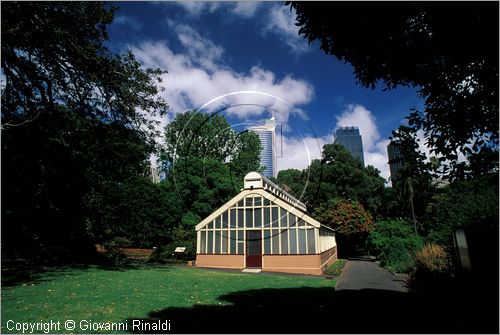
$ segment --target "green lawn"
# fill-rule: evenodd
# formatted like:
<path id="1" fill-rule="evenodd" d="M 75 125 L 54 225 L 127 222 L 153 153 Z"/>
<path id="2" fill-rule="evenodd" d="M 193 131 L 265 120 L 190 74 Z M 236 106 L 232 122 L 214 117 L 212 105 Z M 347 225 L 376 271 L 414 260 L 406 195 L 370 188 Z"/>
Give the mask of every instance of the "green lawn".
<path id="1" fill-rule="evenodd" d="M 140 268 L 115 271 L 92 267 L 85 269 L 69 269 L 46 272 L 38 276 L 33 280 L 11 286 L 2 286 L 1 306 L 2 326 L 1 333 L 20 332 L 6 329 L 7 321 L 21 322 L 60 321 L 71 319 L 76 321 L 87 320 L 94 322 L 122 322 L 129 318 L 146 318 L 152 313 L 171 308 L 189 308 L 195 305 L 223 307 L 232 304 L 219 297 L 235 292 L 264 289 L 329 288 L 334 288 L 336 282 L 321 277 L 291 276 L 267 274 L 245 274 L 237 272 L 226 272 L 195 268 L 160 266 L 145 266 Z M 79 331 L 77 326 L 74 332 L 94 333 L 99 331 Z M 65 329 L 61 327 L 61 333 L 68 333 Z"/>

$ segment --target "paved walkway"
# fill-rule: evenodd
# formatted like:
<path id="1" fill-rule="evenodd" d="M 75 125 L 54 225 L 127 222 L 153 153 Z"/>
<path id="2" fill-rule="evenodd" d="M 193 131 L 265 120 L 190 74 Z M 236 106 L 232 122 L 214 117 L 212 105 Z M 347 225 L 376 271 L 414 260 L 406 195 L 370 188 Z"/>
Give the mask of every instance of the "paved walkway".
<path id="1" fill-rule="evenodd" d="M 407 278 L 403 275 L 394 275 L 390 272 L 382 268 L 372 260 L 349 260 L 345 265 L 341 275 L 336 286 L 336 290 L 352 290 L 371 289 L 386 290 L 402 292 L 407 292 L 408 290 L 404 281 Z"/>

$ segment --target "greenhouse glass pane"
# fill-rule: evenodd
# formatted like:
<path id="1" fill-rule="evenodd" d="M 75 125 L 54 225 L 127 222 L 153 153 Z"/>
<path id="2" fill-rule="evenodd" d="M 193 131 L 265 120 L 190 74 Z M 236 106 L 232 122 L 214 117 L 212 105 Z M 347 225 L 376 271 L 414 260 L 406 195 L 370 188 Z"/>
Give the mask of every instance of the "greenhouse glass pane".
<path id="1" fill-rule="evenodd" d="M 291 254 L 297 254 L 297 229 L 293 228 L 288 229 L 289 233 L 290 248 L 289 252 Z"/>
<path id="2" fill-rule="evenodd" d="M 222 247 L 221 252 L 223 253 L 227 253 L 228 251 L 228 247 L 229 241 L 228 236 L 228 232 L 227 230 L 223 230 L 221 235 L 222 239 Z"/>
<path id="3" fill-rule="evenodd" d="M 263 225 L 265 228 L 269 228 L 271 225 L 270 210 L 271 209 L 267 207 L 265 208 L 264 209 L 264 216 Z"/>
<path id="4" fill-rule="evenodd" d="M 278 227 L 279 222 L 278 211 L 278 207 L 272 207 L 271 210 L 272 214 L 271 218 L 272 222 L 272 227 Z"/>
<path id="5" fill-rule="evenodd" d="M 249 208 L 248 208 L 246 209 L 245 210 L 245 216 L 246 222 L 245 224 L 246 228 L 253 228 L 253 209 Z"/>
<path id="6" fill-rule="evenodd" d="M 229 224 L 230 228 L 236 228 L 236 211 L 235 209 L 231 209 L 230 212 L 230 220 Z"/>
<path id="7" fill-rule="evenodd" d="M 262 208 L 257 208 L 255 209 L 254 210 L 254 214 L 255 228 L 261 228 L 262 226 Z"/>
<path id="8" fill-rule="evenodd" d="M 264 230 L 264 254 L 271 254 L 271 232 L 269 229 L 265 229 L 267 230 Z"/>
<path id="9" fill-rule="evenodd" d="M 277 229 L 273 229 L 272 232 L 272 254 L 279 254 L 279 230 Z"/>
<path id="10" fill-rule="evenodd" d="M 205 231 L 201 231 L 200 238 L 200 253 L 205 254 L 206 254 L 206 238 L 207 232 Z"/>
<path id="11" fill-rule="evenodd" d="M 280 208 L 280 227 L 284 228 L 288 227 L 288 215 L 286 214 L 292 215 L 287 212 L 287 211 L 282 208 Z"/>
<path id="12" fill-rule="evenodd" d="M 207 254 L 213 254 L 213 231 L 208 231 L 207 251 Z"/>
<path id="13" fill-rule="evenodd" d="M 298 237 L 299 251 L 298 249 L 299 254 L 306 254 L 306 233 L 304 229 L 298 229 Z"/>
<path id="14" fill-rule="evenodd" d="M 222 227 L 223 229 L 227 229 L 229 227 L 228 216 L 228 211 L 224 211 L 226 212 L 223 212 L 222 217 Z"/>
<path id="15" fill-rule="evenodd" d="M 236 254 L 236 232 L 235 230 L 231 230 L 230 233 L 230 241 L 229 239 L 230 245 L 230 254 Z"/>
<path id="16" fill-rule="evenodd" d="M 237 249 L 238 254 L 244 254 L 244 248 L 245 244 L 244 237 L 244 231 L 242 230 L 238 230 L 237 232 L 238 238 L 238 242 Z"/>
<path id="17" fill-rule="evenodd" d="M 288 230 L 286 229 L 282 229 L 281 232 L 280 236 L 281 238 L 281 254 L 288 254 Z"/>
<path id="18" fill-rule="evenodd" d="M 238 228 L 243 228 L 244 226 L 244 209 L 238 209 Z"/>
<path id="19" fill-rule="evenodd" d="M 221 231 L 215 231 L 215 254 L 220 254 L 221 252 Z"/>
<path id="20" fill-rule="evenodd" d="M 316 253 L 315 246 L 315 229 L 308 229 L 307 232 L 307 242 L 308 254 L 314 254 Z"/>

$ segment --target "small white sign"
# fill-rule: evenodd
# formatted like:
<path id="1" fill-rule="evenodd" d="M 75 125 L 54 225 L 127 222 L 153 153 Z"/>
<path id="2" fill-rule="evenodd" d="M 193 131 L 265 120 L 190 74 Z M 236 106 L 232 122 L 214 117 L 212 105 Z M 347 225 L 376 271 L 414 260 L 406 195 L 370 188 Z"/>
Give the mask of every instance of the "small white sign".
<path id="1" fill-rule="evenodd" d="M 183 252 L 185 251 L 186 247 L 177 247 L 174 252 L 184 253 Z"/>

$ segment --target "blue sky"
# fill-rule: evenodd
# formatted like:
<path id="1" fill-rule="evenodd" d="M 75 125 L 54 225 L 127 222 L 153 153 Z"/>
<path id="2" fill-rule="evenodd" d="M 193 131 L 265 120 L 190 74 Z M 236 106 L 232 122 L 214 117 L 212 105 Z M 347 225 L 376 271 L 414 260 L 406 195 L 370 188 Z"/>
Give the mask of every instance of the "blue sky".
<path id="1" fill-rule="evenodd" d="M 164 79 L 165 90 L 162 94 L 171 108 L 168 117 L 160 121 L 164 125 L 177 113 L 199 108 L 215 98 L 203 111 L 210 112 L 226 105 L 255 104 L 254 106 L 235 106 L 226 110 L 229 122 L 238 130 L 252 124 L 257 124 L 270 117 L 272 109 L 283 128 L 283 150 L 283 157 L 278 159 L 278 170 L 289 168 L 305 168 L 311 159 L 319 158 L 322 145 L 332 142 L 334 130 L 339 126 L 358 126 L 363 137 L 365 162 L 378 168 L 385 179 L 389 177 L 386 147 L 391 132 L 404 122 L 404 118 L 412 107 L 422 108 L 422 103 L 413 88 L 401 88 L 386 93 L 380 88 L 372 90 L 357 85 L 350 65 L 342 63 L 332 56 L 324 54 L 316 43 L 310 45 L 296 33 L 295 14 L 280 2 L 116 2 L 120 8 L 115 14 L 115 19 L 109 28 L 109 46 L 112 51 L 122 52 L 129 48 L 144 66 L 160 67 L 168 71 Z M 227 95 L 234 92 L 242 93 Z"/>

